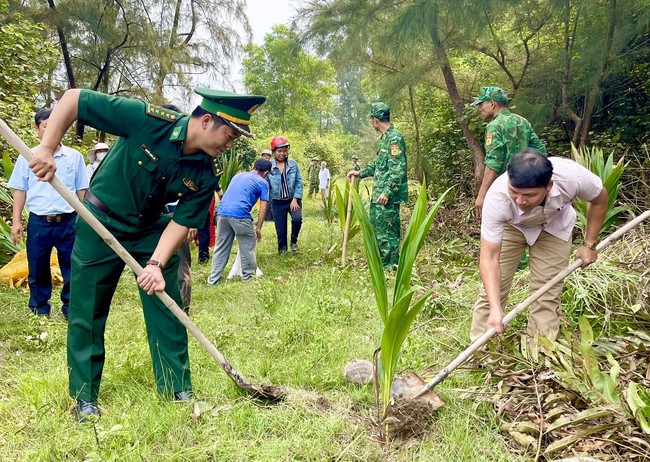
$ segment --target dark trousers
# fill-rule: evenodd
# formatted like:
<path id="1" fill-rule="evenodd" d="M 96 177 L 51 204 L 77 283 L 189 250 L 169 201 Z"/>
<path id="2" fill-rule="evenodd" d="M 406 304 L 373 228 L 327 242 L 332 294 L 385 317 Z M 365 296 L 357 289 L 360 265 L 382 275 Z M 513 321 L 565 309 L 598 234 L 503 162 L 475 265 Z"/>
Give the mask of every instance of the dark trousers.
<path id="1" fill-rule="evenodd" d="M 67 316 L 70 297 L 70 279 L 71 257 L 75 236 L 74 224 L 77 213 L 72 213 L 64 215 L 59 223 L 49 222 L 43 217 L 30 213 L 27 228 L 27 238 L 26 245 L 29 273 L 28 279 L 30 290 L 29 308 L 35 313 L 41 315 L 49 315 L 50 311 L 49 301 L 52 293 L 52 283 L 50 267 L 51 254 L 53 247 L 57 249 L 59 265 L 64 282 L 63 288 L 61 293 L 62 309 L 63 314 Z"/>
<path id="2" fill-rule="evenodd" d="M 278 251 L 283 252 L 287 251 L 287 214 L 289 214 L 291 218 L 291 244 L 297 244 L 298 236 L 302 225 L 302 203 L 301 199 L 296 199 L 300 208 L 296 211 L 291 211 L 290 206 L 292 199 L 280 200 L 274 198 L 271 202 L 272 211 L 277 235 L 278 245 Z"/>
<path id="3" fill-rule="evenodd" d="M 209 219 L 209 215 L 206 219 L 205 225 L 201 228 L 197 230 L 198 242 L 198 259 L 199 263 L 205 263 L 209 261 L 210 257 L 209 249 L 210 235 L 210 227 L 213 226 Z"/>

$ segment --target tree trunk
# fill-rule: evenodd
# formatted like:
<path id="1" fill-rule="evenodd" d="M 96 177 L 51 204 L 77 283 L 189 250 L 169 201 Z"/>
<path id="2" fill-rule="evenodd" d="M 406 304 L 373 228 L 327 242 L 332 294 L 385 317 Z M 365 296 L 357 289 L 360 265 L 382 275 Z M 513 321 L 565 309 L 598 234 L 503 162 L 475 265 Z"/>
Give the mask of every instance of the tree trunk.
<path id="1" fill-rule="evenodd" d="M 437 28 L 437 17 L 429 29 L 430 36 L 432 40 L 439 65 L 456 115 L 469 148 L 471 154 L 474 171 L 475 185 L 476 191 L 480 186 L 482 179 L 484 156 L 483 148 L 480 142 L 471 131 L 468 123 L 463 116 L 464 104 L 458 90 L 456 82 L 446 52 L 439 35 Z"/>
<path id="2" fill-rule="evenodd" d="M 76 84 L 72 65 L 66 38 L 63 29 L 60 24 L 60 21 L 54 0 L 48 0 L 48 4 L 56 19 L 56 28 L 59 39 L 67 77 L 70 89 L 76 88 Z M 76 126 L 76 136 L 79 141 L 83 140 L 84 129 L 84 125 L 77 121 Z"/>
<path id="3" fill-rule="evenodd" d="M 569 104 L 569 89 L 571 74 L 571 66 L 573 45 L 575 40 L 575 34 L 579 19 L 579 12 L 576 13 L 573 25 L 573 33 L 570 29 L 571 23 L 570 4 L 570 0 L 565 0 L 563 11 L 564 58 L 564 65 L 561 89 L 562 93 L 562 97 L 561 106 L 574 124 L 574 130 L 572 138 L 573 145 L 577 146 L 580 131 L 583 119 L 576 114 L 571 108 Z"/>
<path id="4" fill-rule="evenodd" d="M 616 0 L 609 0 L 608 15 L 608 25 L 607 34 L 602 56 L 597 73 L 594 76 L 591 89 L 589 92 L 585 106 L 585 110 L 583 116 L 578 148 L 584 148 L 588 140 L 592 117 L 595 110 L 597 97 L 600 92 L 600 87 L 606 72 L 609 60 L 609 56 L 611 51 L 614 33 L 616 25 Z"/>
<path id="5" fill-rule="evenodd" d="M 416 111 L 413 92 L 412 85 L 408 85 L 409 98 L 411 114 L 412 114 L 415 131 L 415 139 L 416 143 L 415 152 L 415 173 L 416 177 L 421 184 L 424 178 L 428 180 L 424 167 L 423 169 L 423 160 L 421 156 L 420 145 L 420 133 L 419 122 Z"/>

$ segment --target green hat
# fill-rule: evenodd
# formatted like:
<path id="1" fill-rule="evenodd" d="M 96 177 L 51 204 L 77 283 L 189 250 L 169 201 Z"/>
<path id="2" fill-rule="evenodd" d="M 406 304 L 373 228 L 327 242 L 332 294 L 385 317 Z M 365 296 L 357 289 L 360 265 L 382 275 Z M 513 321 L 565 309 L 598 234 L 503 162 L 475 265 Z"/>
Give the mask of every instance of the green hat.
<path id="1" fill-rule="evenodd" d="M 354 155 L 350 158 L 353 160 L 357 160 L 359 159 L 357 155 Z"/>
<path id="2" fill-rule="evenodd" d="M 390 118 L 390 110 L 389 106 L 385 103 L 381 102 L 375 102 L 377 103 L 372 103 L 369 116 L 375 118 L 382 120 L 386 120 Z"/>
<path id="3" fill-rule="evenodd" d="M 316 156 L 312 157 L 312 161 L 318 161 L 319 160 L 318 157 L 314 157 Z"/>
<path id="4" fill-rule="evenodd" d="M 509 103 L 508 102 L 508 98 L 506 92 L 502 89 L 498 87 L 492 86 L 482 87 L 480 94 L 471 105 L 477 105 L 483 102 L 488 101 L 493 101 L 505 104 Z"/>
<path id="5" fill-rule="evenodd" d="M 199 106 L 210 113 L 220 117 L 233 128 L 243 135 L 252 138 L 253 136 L 249 127 L 251 114 L 266 100 L 266 96 L 250 95 L 241 95 L 230 92 L 199 87 L 194 90 L 194 92 L 204 97 Z"/>

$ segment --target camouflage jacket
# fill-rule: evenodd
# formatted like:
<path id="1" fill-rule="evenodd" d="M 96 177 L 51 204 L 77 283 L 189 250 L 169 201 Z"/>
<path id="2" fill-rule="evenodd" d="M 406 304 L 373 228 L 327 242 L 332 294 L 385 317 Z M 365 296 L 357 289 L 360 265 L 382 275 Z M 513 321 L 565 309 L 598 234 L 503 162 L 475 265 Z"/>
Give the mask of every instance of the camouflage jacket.
<path id="1" fill-rule="evenodd" d="M 516 114 L 511 113 L 508 109 L 502 109 L 487 126 L 485 144 L 485 165 L 500 175 L 505 172 L 509 160 L 516 154 L 529 147 L 535 149 L 546 156 L 547 150 L 535 133 L 530 123 L 524 118 Z"/>
<path id="2" fill-rule="evenodd" d="M 379 142 L 379 147 L 375 159 L 369 164 L 360 170 L 360 177 L 363 178 L 373 176 L 374 180 L 372 200 L 376 202 L 378 197 L 383 194 L 388 197 L 389 204 L 402 203 L 406 203 L 408 198 L 407 185 L 407 168 L 406 145 L 403 136 L 392 124 L 389 129 L 382 135 Z"/>
<path id="3" fill-rule="evenodd" d="M 316 165 L 310 164 L 307 169 L 307 177 L 309 184 L 319 184 L 319 179 L 320 165 Z"/>

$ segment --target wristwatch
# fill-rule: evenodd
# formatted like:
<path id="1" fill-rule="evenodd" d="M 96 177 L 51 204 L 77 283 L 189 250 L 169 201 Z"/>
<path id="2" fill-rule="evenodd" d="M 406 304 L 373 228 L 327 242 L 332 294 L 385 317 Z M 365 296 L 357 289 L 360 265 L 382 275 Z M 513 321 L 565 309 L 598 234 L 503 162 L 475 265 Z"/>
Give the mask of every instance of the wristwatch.
<path id="1" fill-rule="evenodd" d="M 146 262 L 146 266 L 154 266 L 158 267 L 161 271 L 164 269 L 164 265 L 158 261 L 156 260 L 151 259 Z"/>
<path id="2" fill-rule="evenodd" d="M 591 242 L 585 240 L 582 245 L 587 248 L 591 250 L 596 250 L 597 245 L 598 243 L 597 241 Z"/>

